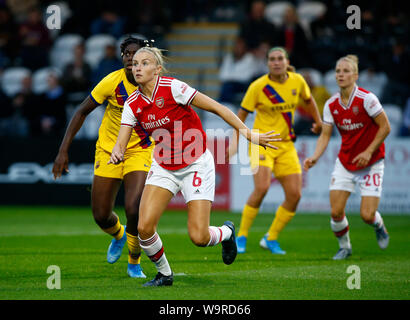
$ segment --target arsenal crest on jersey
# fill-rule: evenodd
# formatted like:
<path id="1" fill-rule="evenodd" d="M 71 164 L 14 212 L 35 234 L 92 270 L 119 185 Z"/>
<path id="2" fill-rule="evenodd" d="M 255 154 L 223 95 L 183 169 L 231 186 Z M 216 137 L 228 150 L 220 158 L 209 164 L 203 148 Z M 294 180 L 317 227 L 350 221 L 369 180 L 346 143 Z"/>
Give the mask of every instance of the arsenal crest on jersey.
<path id="1" fill-rule="evenodd" d="M 156 106 L 160 108 L 162 108 L 164 105 L 164 98 L 162 97 L 160 97 L 156 99 L 155 102 Z"/>
<path id="2" fill-rule="evenodd" d="M 359 107 L 357 106 L 353 106 L 352 109 L 353 112 L 356 116 L 359 112 Z"/>
<path id="3" fill-rule="evenodd" d="M 296 89 L 292 89 L 291 91 L 293 96 L 295 96 L 297 92 L 296 93 Z"/>

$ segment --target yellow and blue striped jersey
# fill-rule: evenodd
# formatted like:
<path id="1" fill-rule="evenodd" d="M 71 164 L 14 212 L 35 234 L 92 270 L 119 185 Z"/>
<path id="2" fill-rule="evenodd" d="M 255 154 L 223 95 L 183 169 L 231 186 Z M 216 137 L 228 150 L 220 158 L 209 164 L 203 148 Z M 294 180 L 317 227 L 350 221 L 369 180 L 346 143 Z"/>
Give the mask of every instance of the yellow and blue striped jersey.
<path id="1" fill-rule="evenodd" d="M 241 103 L 241 107 L 247 111 L 252 113 L 256 110 L 256 114 L 253 128 L 258 129 L 262 132 L 267 132 L 273 130 L 277 133 L 280 133 L 280 137 L 285 141 L 295 140 L 296 138 L 293 127 L 294 121 L 294 113 L 298 103 L 299 97 L 305 100 L 309 99 L 311 95 L 310 89 L 303 77 L 299 74 L 292 72 L 288 72 L 288 79 L 283 83 L 275 82 L 270 79 L 268 74 L 262 76 L 251 83 Z"/>

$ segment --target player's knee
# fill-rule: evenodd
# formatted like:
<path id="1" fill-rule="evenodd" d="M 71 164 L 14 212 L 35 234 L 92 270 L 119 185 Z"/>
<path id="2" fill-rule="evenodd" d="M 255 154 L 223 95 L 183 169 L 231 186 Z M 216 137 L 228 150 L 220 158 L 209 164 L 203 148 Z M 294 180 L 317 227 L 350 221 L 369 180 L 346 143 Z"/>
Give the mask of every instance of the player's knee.
<path id="1" fill-rule="evenodd" d="M 298 203 L 300 200 L 302 195 L 301 194 L 301 190 L 297 189 L 296 190 L 292 190 L 289 195 L 290 200 L 296 203 Z"/>
<path id="2" fill-rule="evenodd" d="M 92 209 L 94 220 L 99 227 L 103 229 L 109 228 L 109 227 L 113 226 L 116 222 L 116 217 L 113 215 L 111 210 L 104 210 L 103 208 L 97 207 L 93 207 Z"/>
<path id="3" fill-rule="evenodd" d="M 256 186 L 255 187 L 254 194 L 258 197 L 264 197 L 268 191 L 270 186 L 269 184 L 260 184 Z"/>
<path id="4" fill-rule="evenodd" d="M 208 245 L 210 239 L 209 232 L 197 232 L 193 233 L 189 233 L 191 241 L 197 246 L 202 247 L 204 247 Z"/>
<path id="5" fill-rule="evenodd" d="M 345 212 L 344 214 L 344 210 L 341 210 L 337 208 L 332 208 L 331 211 L 331 218 L 336 221 L 338 221 L 342 219 L 343 219 Z"/>
<path id="6" fill-rule="evenodd" d="M 155 233 L 155 227 L 147 223 L 146 223 L 139 221 L 138 224 L 138 233 L 140 238 L 143 239 L 148 239 L 154 235 Z"/>
<path id="7" fill-rule="evenodd" d="M 375 211 L 370 210 L 366 210 L 362 209 L 360 213 L 363 221 L 368 224 L 372 224 L 374 220 L 375 212 Z"/>
<path id="8" fill-rule="evenodd" d="M 204 237 L 194 236 L 195 237 L 191 237 L 191 240 L 196 246 L 201 247 L 206 247 L 209 242 L 209 236 L 208 238 Z"/>

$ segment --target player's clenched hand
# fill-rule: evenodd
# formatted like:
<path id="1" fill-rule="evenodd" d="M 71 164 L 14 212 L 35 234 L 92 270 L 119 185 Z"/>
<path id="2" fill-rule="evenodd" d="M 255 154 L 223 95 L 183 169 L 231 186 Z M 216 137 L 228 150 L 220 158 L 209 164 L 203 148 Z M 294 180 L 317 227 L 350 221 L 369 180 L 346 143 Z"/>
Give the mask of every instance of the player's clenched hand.
<path id="1" fill-rule="evenodd" d="M 303 167 L 305 171 L 307 171 L 317 163 L 317 159 L 315 159 L 311 157 L 310 158 L 306 158 L 303 163 Z"/>
<path id="2" fill-rule="evenodd" d="M 371 158 L 372 154 L 368 151 L 364 150 L 366 151 L 362 152 L 355 157 L 352 162 L 354 165 L 356 162 L 356 166 L 359 167 L 366 167 L 368 164 Z"/>
<path id="3" fill-rule="evenodd" d="M 68 158 L 68 154 L 64 152 L 59 152 L 54 162 L 52 170 L 53 175 L 55 180 L 60 177 L 61 177 L 63 171 L 67 172 L 68 173 L 69 172 L 68 167 L 68 163 L 69 159 Z"/>
<path id="4" fill-rule="evenodd" d="M 117 164 L 122 161 L 124 160 L 124 154 L 116 144 L 113 149 L 112 153 L 108 162 L 108 164 L 112 163 L 113 164 Z"/>
<path id="5" fill-rule="evenodd" d="M 251 136 L 250 141 L 253 143 L 257 144 L 266 148 L 267 147 L 274 149 L 279 149 L 275 146 L 270 144 L 270 142 L 273 142 L 282 141 L 282 138 L 277 137 L 281 135 L 279 134 L 274 134 L 274 130 L 265 133 L 251 132 Z"/>
<path id="6" fill-rule="evenodd" d="M 312 124 L 311 131 L 312 132 L 315 134 L 320 134 L 322 129 L 322 123 L 320 122 L 316 122 Z"/>

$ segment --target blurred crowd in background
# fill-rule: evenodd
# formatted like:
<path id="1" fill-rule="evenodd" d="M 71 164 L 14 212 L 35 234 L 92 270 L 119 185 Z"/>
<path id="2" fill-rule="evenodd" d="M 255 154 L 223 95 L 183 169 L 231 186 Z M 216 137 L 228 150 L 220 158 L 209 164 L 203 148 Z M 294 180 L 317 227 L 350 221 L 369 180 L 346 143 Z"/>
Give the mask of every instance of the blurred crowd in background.
<path id="1" fill-rule="evenodd" d="M 252 80 L 267 71 L 265 61 L 267 50 L 273 46 L 284 46 L 289 53 L 291 64 L 306 77 L 321 112 L 325 102 L 338 88 L 326 86 L 326 77 L 334 77 L 335 60 L 349 52 L 359 56 L 360 75 L 359 84 L 376 94 L 384 105 L 389 107 L 393 121 L 399 121 L 396 136 L 410 136 L 410 21 L 405 2 L 376 0 L 355 2 L 361 8 L 361 30 L 350 30 L 346 27 L 347 9 L 352 1 L 305 1 L 301 0 L 285 1 L 189 0 L 181 1 L 152 0 L 140 1 L 98 1 L 98 6 L 86 1 L 0 0 L 0 136 L 54 136 L 63 134 L 70 113 L 105 75 L 122 67 L 119 51 L 119 43 L 128 34 L 156 40 L 158 47 L 167 49 L 166 37 L 175 22 L 222 22 L 237 23 L 239 31 L 231 52 L 222 58 L 220 68 L 221 91 L 219 98 L 220 102 L 238 103 Z M 46 7 L 54 3 L 61 9 L 62 25 L 61 30 L 49 30 L 46 25 Z M 298 119 L 295 130 L 300 134 L 309 134 L 309 119 L 302 107 L 298 109 Z M 104 41 L 104 51 L 92 50 L 91 39 L 97 44 L 99 35 L 108 35 L 116 41 Z M 95 138 L 99 124 L 89 125 L 78 138 Z M 307 4 L 313 4 L 309 8 L 317 10 L 313 19 L 301 19 L 302 8 L 308 8 Z M 75 43 L 67 54 L 65 45 L 71 41 Z M 16 86 L 12 79 L 20 79 Z"/>

